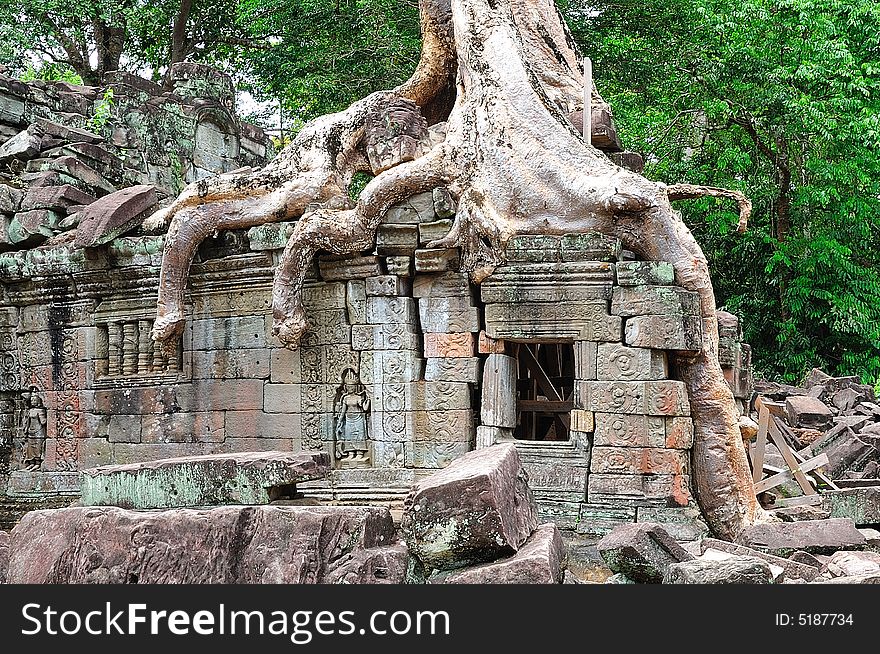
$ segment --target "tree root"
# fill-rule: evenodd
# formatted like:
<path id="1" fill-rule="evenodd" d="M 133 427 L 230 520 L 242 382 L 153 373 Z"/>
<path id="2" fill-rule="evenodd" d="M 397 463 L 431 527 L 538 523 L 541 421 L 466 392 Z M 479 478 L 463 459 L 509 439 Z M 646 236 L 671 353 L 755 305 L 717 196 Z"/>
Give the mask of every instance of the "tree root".
<path id="1" fill-rule="evenodd" d="M 745 232 L 752 212 L 752 203 L 744 194 L 738 191 L 712 187 L 687 184 L 676 184 L 665 187 L 669 200 L 696 199 L 707 196 L 728 198 L 736 201 L 739 208 L 739 218 L 737 231 L 741 233 Z"/>

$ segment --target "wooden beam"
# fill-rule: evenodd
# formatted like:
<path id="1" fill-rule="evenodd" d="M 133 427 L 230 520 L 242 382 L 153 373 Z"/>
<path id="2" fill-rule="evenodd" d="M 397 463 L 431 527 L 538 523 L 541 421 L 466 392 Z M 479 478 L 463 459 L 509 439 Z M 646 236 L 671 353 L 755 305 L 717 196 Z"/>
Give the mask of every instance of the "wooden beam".
<path id="1" fill-rule="evenodd" d="M 565 401 L 533 400 L 519 400 L 517 403 L 518 410 L 523 412 L 552 413 L 569 413 L 574 407 L 572 402 Z"/>
<path id="2" fill-rule="evenodd" d="M 768 426 L 768 432 L 771 439 L 779 450 L 782 456 L 805 495 L 818 494 L 804 473 L 800 471 L 798 461 L 794 456 L 784 437 L 777 427 L 776 422 L 771 420 Z"/>
<path id="3" fill-rule="evenodd" d="M 756 438 L 756 443 L 752 449 L 753 481 L 756 483 L 762 479 L 763 475 L 764 460 L 766 448 L 768 426 L 770 418 L 770 413 L 766 406 L 762 405 L 759 411 L 759 415 L 758 430 Z M 758 400 L 763 399 L 759 396 Z"/>
<path id="4" fill-rule="evenodd" d="M 794 470 L 784 470 L 765 479 L 755 484 L 755 492 L 760 493 L 766 491 L 790 480 L 791 480 L 796 471 Z M 809 472 L 828 463 L 828 456 L 824 453 L 799 465 L 797 471 L 804 473 Z"/>
<path id="5" fill-rule="evenodd" d="M 563 400 L 529 347 L 524 347 L 520 350 L 525 353 L 524 361 L 527 367 L 543 392 L 550 400 L 561 401 Z"/>
<path id="6" fill-rule="evenodd" d="M 814 505 L 818 505 L 822 503 L 821 495 L 817 494 L 810 495 L 807 495 L 789 498 L 783 498 L 775 501 L 770 510 L 777 508 L 782 508 L 795 506 Z"/>

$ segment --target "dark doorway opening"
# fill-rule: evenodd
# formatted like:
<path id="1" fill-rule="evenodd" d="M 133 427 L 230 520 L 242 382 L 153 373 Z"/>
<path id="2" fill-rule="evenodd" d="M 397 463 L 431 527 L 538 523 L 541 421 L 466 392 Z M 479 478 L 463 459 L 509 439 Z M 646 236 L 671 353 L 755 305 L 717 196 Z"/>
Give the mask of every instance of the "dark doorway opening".
<path id="1" fill-rule="evenodd" d="M 575 367 L 573 343 L 531 342 L 517 344 L 516 356 L 518 365 L 517 382 L 517 426 L 513 432 L 516 439 L 533 441 L 568 441 L 570 436 L 570 412 L 573 407 L 574 373 Z"/>

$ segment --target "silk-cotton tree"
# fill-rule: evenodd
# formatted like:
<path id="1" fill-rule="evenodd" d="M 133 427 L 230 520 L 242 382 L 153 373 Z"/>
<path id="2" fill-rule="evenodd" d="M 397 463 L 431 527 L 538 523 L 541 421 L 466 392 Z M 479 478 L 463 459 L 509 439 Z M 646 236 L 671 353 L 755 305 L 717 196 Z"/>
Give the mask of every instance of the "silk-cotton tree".
<path id="1" fill-rule="evenodd" d="M 371 249 L 380 219 L 393 204 L 438 186 L 447 186 L 459 205 L 451 231 L 428 247 L 461 247 L 461 266 L 479 284 L 504 258 L 505 244 L 513 235 L 600 232 L 620 238 L 625 246 L 645 259 L 667 261 L 675 268 L 676 282 L 701 298 L 703 345 L 699 354 L 678 357 L 678 370 L 688 389 L 695 428 L 693 475 L 695 495 L 714 532 L 729 538 L 764 515 L 758 505 L 737 421 L 737 412 L 717 359 L 718 335 L 713 288 L 704 254 L 670 201 L 716 194 L 737 200 L 743 229 L 751 207 L 739 193 L 706 187 L 668 186 L 619 167 L 586 141 L 568 117 L 584 107 L 583 62 L 553 0 L 420 0 L 422 55 L 413 77 L 395 89 L 373 93 L 343 111 L 314 119 L 267 167 L 251 173 L 216 176 L 190 185 L 169 207 L 152 216 L 151 227 L 167 226 L 153 339 L 171 345 L 180 337 L 184 324 L 184 294 L 189 268 L 199 243 L 218 230 L 246 228 L 278 221 L 298 219 L 276 270 L 273 291 L 273 333 L 289 348 L 297 348 L 308 325 L 302 302 L 302 284 L 317 251 L 345 254 Z M 357 172 L 374 176 L 354 201 L 349 199 L 349 188 Z M 604 101 L 591 86 L 591 105 L 601 107 Z"/>

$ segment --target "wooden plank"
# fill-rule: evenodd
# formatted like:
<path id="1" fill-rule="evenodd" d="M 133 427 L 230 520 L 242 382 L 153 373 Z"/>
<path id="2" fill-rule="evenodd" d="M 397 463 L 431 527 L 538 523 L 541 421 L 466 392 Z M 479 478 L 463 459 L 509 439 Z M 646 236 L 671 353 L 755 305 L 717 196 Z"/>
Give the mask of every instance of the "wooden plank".
<path id="1" fill-rule="evenodd" d="M 536 400 L 519 400 L 517 403 L 518 410 L 524 412 L 553 413 L 569 413 L 574 407 L 572 402 L 564 401 Z"/>
<path id="2" fill-rule="evenodd" d="M 768 425 L 768 433 L 771 439 L 777 447 L 786 463 L 792 471 L 795 479 L 803 491 L 805 495 L 811 495 L 817 493 L 804 473 L 799 470 L 799 463 L 793 454 L 784 437 L 776 425 L 775 421 L 771 420 Z"/>
<path id="3" fill-rule="evenodd" d="M 836 483 L 819 470 L 814 470 L 811 474 L 817 478 L 822 483 L 832 490 L 839 490 L 840 488 Z M 794 457 L 801 463 L 807 460 L 806 456 L 802 452 L 809 452 L 809 448 L 801 451 L 793 451 Z"/>
<path id="4" fill-rule="evenodd" d="M 527 367 L 543 392 L 545 396 L 552 400 L 559 401 L 563 400 L 529 347 L 521 347 L 521 352 L 525 353 L 523 359 Z"/>
<path id="5" fill-rule="evenodd" d="M 770 509 L 777 508 L 782 508 L 795 506 L 814 505 L 818 505 L 822 503 L 821 495 L 817 494 L 810 495 L 807 495 L 789 498 L 784 498 L 776 500 Z"/>
<path id="6" fill-rule="evenodd" d="M 769 410 L 762 404 L 759 414 L 758 432 L 756 438 L 756 443 L 752 450 L 753 480 L 756 483 L 760 481 L 763 475 L 764 460 L 766 448 L 768 426 L 770 418 Z M 762 399 L 759 395 L 758 400 Z"/>
<path id="7" fill-rule="evenodd" d="M 755 489 L 756 493 L 763 492 L 791 480 L 796 471 L 789 470 L 785 470 L 755 484 Z M 827 455 L 824 453 L 799 465 L 798 470 L 803 473 L 809 472 L 820 466 L 827 465 L 828 461 Z"/>

